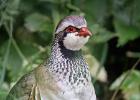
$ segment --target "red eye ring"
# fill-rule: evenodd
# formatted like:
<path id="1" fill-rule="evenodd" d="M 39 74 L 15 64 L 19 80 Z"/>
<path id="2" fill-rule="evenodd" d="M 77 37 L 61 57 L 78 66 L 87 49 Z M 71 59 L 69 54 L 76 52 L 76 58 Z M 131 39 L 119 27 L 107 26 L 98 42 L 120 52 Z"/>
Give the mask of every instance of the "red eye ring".
<path id="1" fill-rule="evenodd" d="M 65 31 L 66 32 L 73 33 L 71 32 L 76 32 L 77 30 L 75 27 L 71 26 L 70 26 L 66 28 Z"/>

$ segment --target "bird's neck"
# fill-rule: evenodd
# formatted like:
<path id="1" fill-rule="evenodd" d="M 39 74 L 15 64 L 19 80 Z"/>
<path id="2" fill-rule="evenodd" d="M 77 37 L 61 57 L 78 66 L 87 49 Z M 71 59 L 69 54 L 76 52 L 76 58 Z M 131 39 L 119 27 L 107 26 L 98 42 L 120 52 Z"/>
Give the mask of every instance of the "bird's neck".
<path id="1" fill-rule="evenodd" d="M 75 51 L 70 50 L 64 47 L 63 42 L 56 39 L 53 43 L 51 52 L 51 56 L 49 56 L 53 58 L 53 60 L 59 61 L 60 59 L 63 60 L 61 59 L 65 60 L 64 59 L 70 60 L 77 59 L 83 59 L 82 53 L 81 50 Z"/>
<path id="2" fill-rule="evenodd" d="M 88 66 L 85 61 L 81 53 L 81 51 L 72 51 L 67 49 L 63 46 L 61 42 L 57 41 L 54 41 L 53 44 L 51 53 L 50 57 L 48 61 L 48 70 L 54 74 L 52 75 L 56 75 L 57 77 L 57 79 L 67 79 L 65 80 L 72 83 L 70 84 L 78 83 L 76 82 L 82 81 L 80 82 L 89 81 L 90 79 L 90 74 L 89 76 Z"/>

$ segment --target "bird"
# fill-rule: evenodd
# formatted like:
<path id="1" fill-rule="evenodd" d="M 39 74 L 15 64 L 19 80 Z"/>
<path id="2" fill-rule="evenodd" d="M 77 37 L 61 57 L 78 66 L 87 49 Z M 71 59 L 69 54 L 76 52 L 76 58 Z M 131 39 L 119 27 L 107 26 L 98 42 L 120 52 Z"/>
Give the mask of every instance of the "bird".
<path id="1" fill-rule="evenodd" d="M 6 98 L 6 100 L 55 100 L 96 100 L 96 96 L 94 87 L 92 83 L 91 78 L 90 72 L 88 67 L 89 67 L 85 59 L 82 54 L 82 47 L 88 42 L 89 38 L 93 35 L 89 30 L 87 26 L 87 22 L 83 16 L 75 15 L 70 15 L 65 17 L 58 23 L 58 24 L 54 33 L 54 37 L 52 41 L 51 51 L 49 57 L 36 68 L 31 71 L 23 76 L 19 80 L 12 88 Z"/>

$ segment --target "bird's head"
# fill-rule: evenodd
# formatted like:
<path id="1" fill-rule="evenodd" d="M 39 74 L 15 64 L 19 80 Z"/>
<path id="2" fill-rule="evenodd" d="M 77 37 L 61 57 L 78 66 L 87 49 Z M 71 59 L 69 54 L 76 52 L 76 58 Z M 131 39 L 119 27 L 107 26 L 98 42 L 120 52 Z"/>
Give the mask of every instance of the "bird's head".
<path id="1" fill-rule="evenodd" d="M 58 34 L 59 38 L 59 42 L 60 41 L 62 42 L 64 47 L 69 50 L 76 51 L 80 50 L 87 42 L 89 38 L 92 34 L 91 33 L 88 29 L 87 27 L 87 23 L 84 17 L 80 16 L 69 16 L 65 17 L 63 20 L 62 19 L 59 23 L 56 29 L 55 33 L 56 37 Z"/>

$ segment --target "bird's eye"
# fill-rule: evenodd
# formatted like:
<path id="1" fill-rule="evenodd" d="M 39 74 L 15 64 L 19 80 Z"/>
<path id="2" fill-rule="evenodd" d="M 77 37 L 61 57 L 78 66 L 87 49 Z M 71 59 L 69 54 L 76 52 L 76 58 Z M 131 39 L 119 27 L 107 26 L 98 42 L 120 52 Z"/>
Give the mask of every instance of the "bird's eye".
<path id="1" fill-rule="evenodd" d="M 70 26 L 66 28 L 65 31 L 66 32 L 71 32 L 69 33 L 73 32 L 76 32 L 77 30 L 75 27 L 71 26 Z"/>

